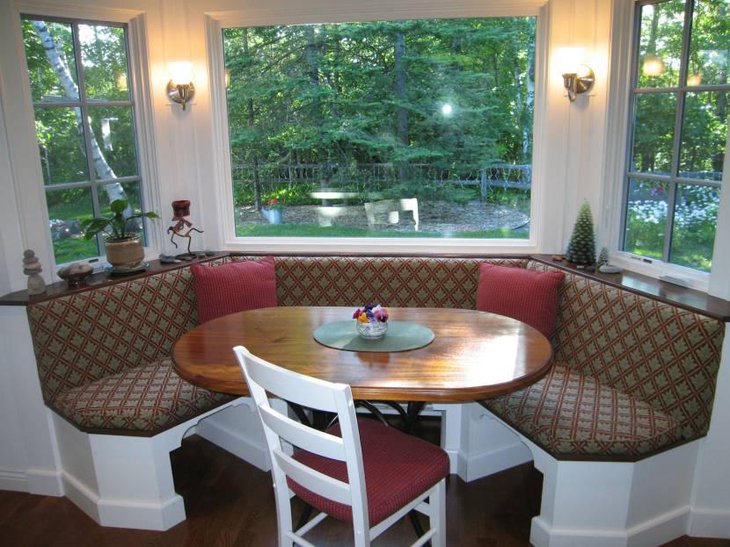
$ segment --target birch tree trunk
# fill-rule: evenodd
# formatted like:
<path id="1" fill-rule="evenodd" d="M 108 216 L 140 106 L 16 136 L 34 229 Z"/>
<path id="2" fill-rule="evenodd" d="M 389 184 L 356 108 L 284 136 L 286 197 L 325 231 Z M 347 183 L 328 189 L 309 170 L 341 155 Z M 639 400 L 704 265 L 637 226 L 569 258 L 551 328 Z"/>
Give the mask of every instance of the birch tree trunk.
<path id="1" fill-rule="evenodd" d="M 35 30 L 41 41 L 47 58 L 67 96 L 74 99 L 79 99 L 79 89 L 72 77 L 64 53 L 59 51 L 45 21 L 32 21 Z M 107 161 L 90 127 L 89 128 L 89 138 L 93 164 L 97 177 L 104 180 L 117 178 L 113 170 Z M 103 185 L 110 203 L 117 199 L 126 199 L 126 194 L 121 184 L 117 182 Z M 83 122 L 80 109 L 76 107 L 74 110 L 79 131 L 83 132 Z M 125 212 L 126 216 L 132 216 L 132 208 L 130 204 Z M 84 155 L 87 149 L 83 149 Z"/>
<path id="2" fill-rule="evenodd" d="M 395 35 L 394 48 L 395 74 L 395 94 L 399 103 L 397 107 L 396 116 L 396 128 L 397 140 L 403 147 L 407 147 L 409 143 L 409 118 L 408 111 L 405 107 L 407 99 L 407 80 L 405 64 L 406 46 L 405 39 L 405 35 L 402 30 L 398 30 Z M 399 181 L 404 182 L 408 177 L 407 162 L 401 159 L 398 163 L 399 165 Z"/>

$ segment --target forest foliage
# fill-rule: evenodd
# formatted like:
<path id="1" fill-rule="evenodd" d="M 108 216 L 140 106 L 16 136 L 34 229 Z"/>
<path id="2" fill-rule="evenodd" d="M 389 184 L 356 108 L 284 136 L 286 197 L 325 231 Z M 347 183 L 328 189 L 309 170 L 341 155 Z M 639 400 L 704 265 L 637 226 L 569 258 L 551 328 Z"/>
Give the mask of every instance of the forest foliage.
<path id="1" fill-rule="evenodd" d="M 457 179 L 496 163 L 525 164 L 531 163 L 535 49 L 535 18 L 511 18 L 418 20 L 237 28 L 223 29 L 225 64 L 229 78 L 227 93 L 232 163 L 259 167 L 248 180 L 234 180 L 234 184 L 258 185 L 267 165 L 337 165 L 356 178 L 359 167 L 376 164 L 396 166 L 392 184 L 411 186 L 402 191 L 407 194 L 424 183 L 409 166 L 426 166 L 438 170 L 441 179 Z"/>

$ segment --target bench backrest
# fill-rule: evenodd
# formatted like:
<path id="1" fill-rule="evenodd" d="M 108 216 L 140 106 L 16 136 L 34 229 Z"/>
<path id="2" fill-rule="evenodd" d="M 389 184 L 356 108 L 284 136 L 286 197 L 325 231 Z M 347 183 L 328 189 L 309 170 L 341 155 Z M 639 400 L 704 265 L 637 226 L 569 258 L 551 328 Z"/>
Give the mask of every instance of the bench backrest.
<path id="1" fill-rule="evenodd" d="M 197 322 L 191 272 L 189 268 L 181 268 L 28 305 L 28 314 L 44 400 L 49 404 L 62 391 L 94 381 L 125 369 L 142 365 L 171 354 L 174 342 Z"/>
<path id="2" fill-rule="evenodd" d="M 393 307 L 422 307 L 475 309 L 480 264 L 486 261 L 507 266 L 524 267 L 527 263 L 527 259 L 515 258 L 477 258 L 337 256 L 278 256 L 276 260 L 277 297 L 279 305 L 361 306 L 371 302 Z M 244 256 L 233 256 L 230 260 L 244 260 L 252 258 Z"/>
<path id="3" fill-rule="evenodd" d="M 554 344 L 556 359 L 669 414 L 682 423 L 688 439 L 706 434 L 709 423 L 725 325 L 719 321 L 568 272 L 561 291 L 560 308 Z M 198 322 L 190 268 L 181 268 L 29 305 L 28 312 L 44 399 L 50 403 L 59 392 L 171 354 L 175 341 Z M 335 305 L 355 307 L 371 302 L 394 307 L 439 307 L 475 309 L 479 264 L 487 261 L 508 266 L 547 270 L 553 267 L 519 258 L 449 257 L 276 256 L 277 294 L 279 305 Z M 230 256 L 216 263 L 259 258 L 251 256 Z"/>
<path id="4" fill-rule="evenodd" d="M 598 379 L 602 383 L 608 385 L 671 415 L 683 425 L 685 438 L 696 438 L 706 434 L 709 426 L 724 331 L 724 322 L 566 271 L 565 281 L 561 289 L 560 308 L 554 343 L 555 359 Z M 555 268 L 532 261 L 527 268 L 544 271 Z"/>

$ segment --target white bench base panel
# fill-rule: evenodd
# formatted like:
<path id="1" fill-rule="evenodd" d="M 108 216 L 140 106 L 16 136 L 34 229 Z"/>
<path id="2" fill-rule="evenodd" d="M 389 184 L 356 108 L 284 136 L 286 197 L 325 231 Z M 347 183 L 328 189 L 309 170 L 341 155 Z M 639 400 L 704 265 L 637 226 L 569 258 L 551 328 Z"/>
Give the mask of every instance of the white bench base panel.
<path id="1" fill-rule="evenodd" d="M 152 437 L 142 437 L 90 434 L 82 432 L 51 411 L 58 444 L 62 471 L 63 493 L 74 503 L 98 523 L 104 526 L 156 530 L 166 530 L 186 519 L 183 499 L 175 492 L 170 457 L 171 452 L 180 447 L 184 437 L 197 431 L 203 420 L 215 421 L 218 414 L 238 410 L 241 427 L 247 429 L 249 440 L 237 450 L 234 439 L 222 446 L 240 457 L 256 460 L 256 430 L 249 427 L 247 416 L 255 418 L 247 404 L 241 404 L 245 399 L 238 399 Z M 261 436 L 261 453 L 265 453 Z M 204 431 L 216 426 L 208 426 Z"/>
<path id="2" fill-rule="evenodd" d="M 503 452 L 510 449 L 508 434 L 498 431 L 499 425 L 518 437 L 532 455 L 535 467 L 543 474 L 541 512 L 532 521 L 530 542 L 537 547 L 649 547 L 664 543 L 690 532 L 693 475 L 702 440 L 698 440 L 636 462 L 559 461 L 478 405 L 465 405 L 461 428 L 466 437 L 460 441 L 469 456 L 465 461 L 462 477 L 471 481 L 483 475 L 469 468 L 475 461 L 480 469 L 491 467 L 486 462 L 491 454 L 498 456 L 491 468 L 504 467 Z M 488 449 L 480 454 L 473 449 L 480 446 Z"/>

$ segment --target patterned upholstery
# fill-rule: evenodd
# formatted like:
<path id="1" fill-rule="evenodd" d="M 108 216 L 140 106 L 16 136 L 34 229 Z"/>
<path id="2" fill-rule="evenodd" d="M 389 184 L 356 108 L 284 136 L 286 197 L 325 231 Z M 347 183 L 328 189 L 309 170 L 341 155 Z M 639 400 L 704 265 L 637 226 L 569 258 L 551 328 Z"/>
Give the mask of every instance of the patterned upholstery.
<path id="1" fill-rule="evenodd" d="M 605 385 L 561 363 L 555 363 L 548 375 L 530 387 L 483 403 L 488 408 L 537 444 L 558 458 L 593 457 L 600 459 L 636 459 L 682 441 L 681 424 L 668 415 L 638 400 Z"/>
<path id="2" fill-rule="evenodd" d="M 54 401 L 53 406 L 56 411 L 83 431 L 143 435 L 165 430 L 234 399 L 230 396 L 211 392 L 186 382 L 175 373 L 170 358 L 165 358 L 146 365 L 128 369 L 61 393 Z"/>
<path id="3" fill-rule="evenodd" d="M 561 291 L 561 301 L 554 345 L 554 360 L 571 369 L 571 375 L 555 374 L 532 387 L 485 402 L 485 406 L 557 457 L 615 455 L 637 459 L 679 441 L 694 440 L 706 434 L 709 426 L 724 329 L 723 322 L 567 272 Z M 592 391 L 584 386 L 597 386 L 605 396 L 598 398 L 592 421 L 588 419 L 584 406 L 577 405 L 573 393 L 579 384 L 586 393 L 579 398 L 587 402 Z M 633 429 L 637 435 L 632 442 L 617 440 L 610 444 L 604 431 L 625 432 Z M 624 421 L 624 416 L 633 416 L 641 407 L 645 413 L 653 410 L 651 426 L 641 425 L 639 416 L 632 417 L 633 425 Z M 586 425 L 592 423 L 594 437 L 566 427 L 566 423 Z M 554 268 L 531 261 L 527 268 L 545 271 Z M 551 432 L 541 429 L 544 424 L 558 418 Z M 668 417 L 675 425 L 669 428 L 664 421 Z M 529 415 L 528 408 L 537 414 Z"/>
<path id="4" fill-rule="evenodd" d="M 284 257 L 276 258 L 278 305 L 315 305 L 356 306 L 372 302 L 394 307 L 423 307 L 475 309 L 479 264 L 486 260 L 482 258 L 397 257 L 335 256 L 331 257 Z M 489 259 L 490 263 L 511 266 L 525 266 L 526 259 Z"/>
<path id="5" fill-rule="evenodd" d="M 82 429 L 127 430 L 131 433 L 152 435 L 192 416 L 191 409 L 198 408 L 196 414 L 229 400 L 189 385 L 176 385 L 172 378 L 165 378 L 157 361 L 170 355 L 175 341 L 197 323 L 190 268 L 181 268 L 33 304 L 27 308 L 44 402 Z M 157 396 L 153 391 L 163 387 L 158 409 L 150 409 L 149 402 Z M 115 393 L 108 388 L 115 382 L 131 390 L 125 395 Z M 90 416 L 92 409 L 101 409 L 97 417 Z M 123 397 L 128 408 L 117 408 Z M 141 399 L 132 401 L 133 394 Z M 111 416 L 116 409 L 118 417 Z"/>
<path id="6" fill-rule="evenodd" d="M 663 448 L 703 436 L 708 430 L 724 330 L 722 322 L 566 271 L 554 340 L 556 368 L 546 379 L 526 389 L 482 403 L 557 458 L 638 459 Z M 28 314 L 45 402 L 82 429 L 152 435 L 229 399 L 191 386 L 170 372 L 168 359 L 175 341 L 197 323 L 190 268 L 181 268 L 28 305 Z M 553 267 L 519 258 L 376 257 L 356 256 L 277 256 L 276 265 L 278 305 L 332 305 L 355 306 L 375 301 L 389 306 L 475 308 L 479 267 L 482 262 L 547 271 Z M 235 255 L 214 260 L 211 265 L 255 259 L 261 256 Z"/>

